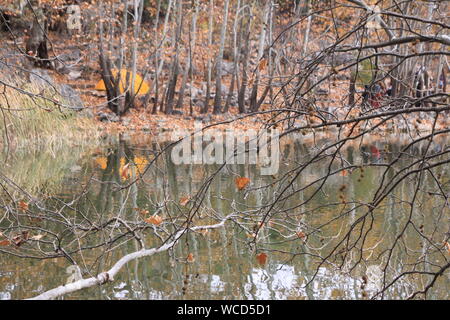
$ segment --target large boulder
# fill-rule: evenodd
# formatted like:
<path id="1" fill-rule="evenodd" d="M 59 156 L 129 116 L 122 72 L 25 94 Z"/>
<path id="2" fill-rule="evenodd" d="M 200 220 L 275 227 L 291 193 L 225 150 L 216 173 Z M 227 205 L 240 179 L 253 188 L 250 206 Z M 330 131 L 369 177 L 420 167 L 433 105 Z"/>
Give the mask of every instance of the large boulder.
<path id="1" fill-rule="evenodd" d="M 54 81 L 53 77 L 49 74 L 47 70 L 40 69 L 36 68 L 33 69 L 29 71 L 29 81 L 34 85 L 42 89 L 50 89 L 57 90 L 57 86 Z"/>
<path id="2" fill-rule="evenodd" d="M 60 84 L 60 93 L 66 102 L 66 103 L 70 109 L 78 111 L 84 109 L 84 104 L 80 96 L 77 91 L 73 89 L 70 85 L 66 84 L 62 84 L 61 86 Z"/>
<path id="3" fill-rule="evenodd" d="M 67 108 L 71 110 L 80 111 L 85 108 L 84 104 L 78 92 L 68 84 L 60 84 L 56 82 L 47 70 L 37 69 L 31 69 L 29 76 L 29 81 L 36 87 L 51 95 L 57 95 L 61 97 L 62 102 Z"/>

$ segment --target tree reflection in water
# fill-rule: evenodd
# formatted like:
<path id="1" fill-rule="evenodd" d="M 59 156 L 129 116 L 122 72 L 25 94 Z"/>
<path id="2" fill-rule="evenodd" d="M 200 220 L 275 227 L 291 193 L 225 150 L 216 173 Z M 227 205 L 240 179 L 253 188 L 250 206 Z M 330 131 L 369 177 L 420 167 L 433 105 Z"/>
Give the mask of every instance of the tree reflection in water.
<path id="1" fill-rule="evenodd" d="M 17 158 L 2 174 L 3 181 L 0 259 L 0 298 L 5 299 L 31 297 L 65 283 L 68 277 L 66 269 L 74 264 L 78 265 L 85 279 L 108 270 L 122 257 L 145 248 L 157 248 L 173 240 L 175 245 L 163 252 L 131 261 L 116 274 L 113 282 L 68 294 L 64 298 L 167 299 L 326 299 L 407 298 L 424 289 L 448 263 L 448 252 L 444 244 L 448 239 L 448 155 L 444 140 L 435 139 L 430 146 L 426 139 L 405 148 L 412 141 L 397 139 L 347 142 L 333 159 L 333 150 L 316 156 L 334 142 L 324 138 L 307 144 L 297 137 L 291 137 L 282 146 L 281 172 L 276 176 L 259 176 L 259 165 L 173 165 L 169 152 L 159 153 L 168 143 L 134 144 L 123 140 L 94 152 L 87 152 L 79 159 L 61 157 L 51 160 L 42 156 L 41 169 L 63 168 L 64 175 L 50 176 L 60 188 L 45 188 L 49 178 L 37 177 L 34 189 L 22 190 L 6 181 L 7 177 L 20 172 L 15 169 L 24 165 L 25 157 Z M 450 286 L 447 267 L 428 291 L 428 298 L 447 298 Z M 235 180 L 237 176 L 250 178 L 250 186 L 243 190 L 236 189 Z M 225 226 L 206 230 L 198 227 L 216 224 L 229 215 Z M 261 253 L 267 254 L 267 262 L 260 264 L 255 256 Z M 162 224 L 148 223 L 150 216 L 162 217 Z M 16 203 L 27 201 L 28 207 L 25 211 Z M 76 163 L 81 169 L 72 171 Z"/>

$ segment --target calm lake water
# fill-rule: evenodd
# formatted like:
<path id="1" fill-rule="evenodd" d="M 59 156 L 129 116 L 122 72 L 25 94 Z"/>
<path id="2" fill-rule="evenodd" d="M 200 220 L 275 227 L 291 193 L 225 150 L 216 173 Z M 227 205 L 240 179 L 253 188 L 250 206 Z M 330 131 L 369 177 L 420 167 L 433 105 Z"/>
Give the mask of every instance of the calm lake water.
<path id="1" fill-rule="evenodd" d="M 379 288 L 381 267 L 386 255 L 380 256 L 394 241 L 409 215 L 407 203 L 414 193 L 415 184 L 410 180 L 400 183 L 375 212 L 372 229 L 367 238 L 363 262 L 352 270 L 335 259 L 332 263 L 320 265 L 314 256 L 327 254 L 346 230 L 366 209 L 355 205 L 351 201 L 370 202 L 386 168 L 366 165 L 391 161 L 407 142 L 408 138 L 396 136 L 356 142 L 346 145 L 342 152 L 350 164 L 359 165 L 363 168 L 334 175 L 328 179 L 320 192 L 314 193 L 316 184 L 303 190 L 279 205 L 279 211 L 262 230 L 258 238 L 258 251 L 267 253 L 267 262 L 262 264 L 255 257 L 250 234 L 259 218 L 254 209 L 273 200 L 281 185 L 272 185 L 275 177 L 261 175 L 258 165 L 232 165 L 222 169 L 207 190 L 196 225 L 209 224 L 208 213 L 214 212 L 222 215 L 241 211 L 240 224 L 230 222 L 223 228 L 204 233 L 189 233 L 170 251 L 133 261 L 120 271 L 114 282 L 68 295 L 63 299 L 363 299 L 369 297 Z M 206 179 L 218 169 L 219 165 L 174 165 L 167 153 L 146 171 L 144 170 L 164 144 L 150 139 L 140 141 L 121 139 L 95 148 L 78 147 L 26 151 L 4 152 L 0 157 L 3 164 L 2 173 L 33 195 L 46 198 L 45 205 L 49 208 L 59 208 L 66 219 L 80 219 L 80 213 L 95 220 L 119 213 L 128 220 L 142 220 L 142 212 L 156 213 L 165 219 L 172 215 L 183 216 L 189 206 L 179 204 L 200 189 Z M 0 299 L 19 299 L 28 298 L 65 283 L 70 275 L 67 268 L 72 264 L 65 258 L 49 259 L 20 257 L 27 254 L 34 255 L 37 245 L 25 244 L 19 248 L 0 246 Z M 85 277 L 106 270 L 123 255 L 139 250 L 136 241 L 119 240 L 105 252 L 95 246 L 105 235 L 101 233 L 82 240 L 80 245 L 94 247 L 72 256 L 83 269 Z M 427 234 L 444 234 L 450 230 L 449 207 L 441 198 L 420 193 L 418 207 L 412 213 L 413 220 L 421 225 Z M 392 261 L 387 271 L 388 277 L 394 277 L 409 264 L 421 259 L 441 265 L 450 258 L 437 253 L 423 256 L 424 241 L 409 227 L 404 236 L 405 242 L 392 252 Z M 292 137 L 281 146 L 280 177 L 311 157 L 320 146 L 330 142 L 329 138 L 317 139 L 301 137 Z M 414 290 L 423 288 L 425 278 L 411 277 L 398 282 L 386 291 L 384 298 L 395 299 L 407 298 Z M 293 190 L 306 186 L 327 173 L 328 160 L 314 162 L 294 181 Z M 427 295 L 431 299 L 449 299 L 450 279 L 448 269 Z M 59 225 L 46 222 L 36 232 L 47 229 L 61 236 L 69 248 L 76 247 L 73 234 Z M 439 176 L 448 195 L 450 177 L 448 164 L 439 168 L 433 173 Z M 150 233 L 144 240 L 147 247 L 157 246 L 166 234 L 162 231 Z M 235 183 L 236 175 L 250 178 L 250 190 L 246 192 L 237 190 Z M 395 167 L 400 168 L 411 162 L 422 150 L 414 147 Z M 129 174 L 132 178 L 145 171 L 143 178 L 130 188 L 120 189 Z M 432 174 L 424 176 L 423 189 L 428 192 L 437 192 Z M 448 146 L 446 139 L 437 139 L 429 152 L 439 152 Z M 11 218 L 2 217 L 0 231 L 7 234 Z M 307 239 L 298 236 L 299 226 L 305 226 L 300 230 L 309 235 Z M 309 197 L 313 197 L 306 206 L 295 207 Z M 195 260 L 186 264 L 185 259 L 190 252 Z M 338 216 L 353 206 L 343 218 Z M 35 212 L 39 210 L 30 204 L 30 210 Z M 47 234 L 42 240 L 52 241 Z M 341 164 L 333 163 L 334 171 Z M 357 255 L 349 260 L 357 261 Z M 63 207 L 63 202 L 72 204 Z"/>

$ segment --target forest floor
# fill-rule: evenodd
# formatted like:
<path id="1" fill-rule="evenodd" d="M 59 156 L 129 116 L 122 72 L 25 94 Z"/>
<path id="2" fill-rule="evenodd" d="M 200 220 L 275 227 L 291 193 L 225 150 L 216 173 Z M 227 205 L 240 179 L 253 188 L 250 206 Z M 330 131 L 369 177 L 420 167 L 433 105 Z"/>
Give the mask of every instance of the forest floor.
<path id="1" fill-rule="evenodd" d="M 267 112 L 276 108 L 268 103 L 263 103 L 258 114 L 239 114 L 236 105 L 231 105 L 228 112 L 216 115 L 212 113 L 213 99 L 210 100 L 210 111 L 206 114 L 201 113 L 201 109 L 204 102 L 201 98 L 196 103 L 192 102 L 190 95 L 186 94 L 182 109 L 176 109 L 177 114 L 168 115 L 160 111 L 152 113 L 153 104 L 152 102 L 145 108 L 137 103 L 136 107 L 131 109 L 124 115 L 114 121 L 101 121 L 99 115 L 105 115 L 114 116 L 107 106 L 105 92 L 95 90 L 96 85 L 101 79 L 97 60 L 92 59 L 83 61 L 85 68 L 94 72 L 85 73 L 78 79 L 70 80 L 68 76 L 49 69 L 50 74 L 60 83 L 69 84 L 77 90 L 86 107 L 94 117 L 96 124 L 102 131 L 110 133 L 122 133 L 135 134 L 148 133 L 152 135 L 158 135 L 162 132 L 179 131 L 187 131 L 192 132 L 200 122 L 202 127 L 214 124 L 214 128 L 221 129 L 245 130 L 252 129 L 258 130 L 270 123 L 276 128 L 283 129 L 287 128 L 286 114 L 280 115 L 276 111 Z M 402 119 L 395 119 L 382 125 L 372 133 L 377 134 L 402 132 L 407 133 L 429 132 L 432 128 L 432 118 L 424 114 L 416 114 L 402 115 Z M 359 106 L 351 110 L 346 106 L 348 81 L 334 81 L 331 86 L 327 86 L 328 95 L 323 105 L 330 101 L 335 101 L 335 106 L 330 111 L 340 120 L 356 117 L 362 112 Z M 290 123 L 291 127 L 307 127 L 319 124 L 320 120 L 313 116 L 307 116 Z M 448 118 L 442 117 L 437 122 L 436 129 L 447 128 L 450 124 Z M 231 76 L 224 76 L 223 81 L 223 87 L 229 88 Z M 336 126 L 324 128 L 333 135 L 340 129 Z M 192 84 L 193 88 L 200 88 L 205 83 L 193 80 Z M 57 35 L 53 35 L 55 43 L 64 43 Z M 81 56 L 88 57 L 87 49 L 81 51 Z M 360 128 L 353 132 L 361 130 L 367 123 L 361 122 Z M 344 127 L 343 133 L 348 132 L 351 126 Z M 64 47 L 58 48 L 60 53 L 64 53 Z M 305 129 L 301 131 L 307 132 L 311 130 Z M 357 99 L 360 99 L 360 94 L 357 94 Z M 383 110 L 373 110 L 378 113 Z M 189 93 L 189 87 L 185 90 Z M 325 129 L 317 129 L 322 132 Z"/>
<path id="2" fill-rule="evenodd" d="M 287 108 L 279 98 L 276 106 L 271 104 L 268 96 L 257 114 L 240 114 L 237 109 L 236 101 L 231 105 L 228 112 L 216 115 L 212 113 L 213 99 L 210 100 L 208 113 L 204 114 L 200 112 L 204 102 L 204 77 L 207 59 L 212 54 L 199 45 L 199 54 L 192 60 L 196 68 L 193 78 L 187 81 L 191 88 L 202 93 L 191 97 L 189 88 L 186 88 L 186 94 L 181 109 L 175 109 L 177 114 L 168 115 L 160 111 L 152 113 L 153 105 L 152 101 L 145 108 L 138 102 L 135 107 L 119 118 L 115 116 L 108 108 L 106 104 L 106 96 L 104 91 L 97 91 L 95 87 L 101 79 L 96 44 L 95 40 L 84 39 L 76 35 L 71 36 L 50 32 L 49 37 L 51 50 L 55 56 L 72 53 L 77 50 L 81 58 L 77 63 L 79 73 L 75 78 L 71 72 L 63 73 L 53 69 L 47 72 L 60 84 L 68 84 L 78 92 L 82 101 L 95 121 L 95 125 L 102 131 L 113 133 L 148 133 L 155 135 L 169 131 L 193 131 L 200 122 L 203 127 L 214 124 L 214 128 L 239 130 L 258 129 L 265 127 L 269 124 L 275 128 L 281 129 L 300 127 L 304 133 L 312 130 L 308 128 L 320 125 L 321 120 L 313 114 L 298 117 L 293 121 L 286 118 L 290 116 L 286 112 L 280 113 L 276 109 Z M 327 93 L 315 96 L 316 104 L 334 116 L 327 121 L 348 119 L 357 117 L 362 113 L 359 105 L 351 110 L 347 106 L 350 71 L 346 70 L 340 74 L 340 78 L 329 81 L 323 86 L 316 88 Z M 403 114 L 403 115 L 383 124 L 373 132 L 377 134 L 403 132 L 411 133 L 428 132 L 432 129 L 432 115 L 420 114 Z M 160 81 L 166 83 L 172 52 L 163 52 L 165 66 Z M 139 69 L 144 70 L 150 67 L 148 60 L 147 53 L 143 53 L 138 56 Z M 341 129 L 344 134 L 349 131 L 352 124 L 339 128 L 335 126 L 325 126 L 332 136 Z M 450 126 L 447 117 L 440 117 L 435 128 L 440 129 Z M 230 86 L 231 74 L 222 77 L 222 85 L 228 91 Z M 249 70 L 259 68 L 257 59 L 254 55 L 250 60 Z M 21 39 L 8 40 L 11 46 L 24 44 L 26 36 Z M 366 122 L 361 122 L 358 129 L 353 128 L 353 134 L 368 127 Z M 265 89 L 264 84 L 266 80 L 263 71 L 259 95 Z M 199 43 L 205 42 L 206 34 L 199 32 Z M 274 86 L 272 96 L 277 96 L 280 89 Z M 358 88 L 356 99 L 360 101 L 362 88 Z M 319 37 L 320 29 L 312 32 L 312 37 Z M 160 91 L 160 100 L 164 93 L 164 86 Z M 182 51 L 180 55 L 180 62 L 185 59 Z M 146 77 L 146 81 L 151 85 L 151 79 Z M 229 59 L 225 59 L 225 63 L 232 64 Z M 222 96 L 222 103 L 226 101 L 226 96 Z M 175 93 L 175 102 L 178 98 L 178 92 Z M 322 127 L 311 131 L 322 131 Z M 214 92 L 214 80 L 211 88 Z M 383 110 L 372 110 L 377 113 Z M 178 91 L 181 80 L 177 84 Z M 382 120 L 376 118 L 377 123 Z M 319 48 L 309 48 L 315 50 Z"/>

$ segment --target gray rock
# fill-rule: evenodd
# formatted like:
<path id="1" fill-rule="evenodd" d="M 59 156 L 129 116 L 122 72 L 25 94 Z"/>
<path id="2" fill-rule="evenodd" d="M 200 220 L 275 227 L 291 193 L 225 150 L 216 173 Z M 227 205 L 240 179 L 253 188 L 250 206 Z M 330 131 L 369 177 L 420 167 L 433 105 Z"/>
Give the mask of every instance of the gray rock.
<path id="1" fill-rule="evenodd" d="M 320 88 L 316 88 L 315 91 L 316 94 L 321 95 L 328 95 L 329 93 L 330 92 L 326 89 Z"/>
<path id="2" fill-rule="evenodd" d="M 93 109 L 87 108 L 85 108 L 80 111 L 80 115 L 86 118 L 94 119 L 92 118 L 94 118 L 94 114 L 92 110 Z"/>
<path id="3" fill-rule="evenodd" d="M 56 89 L 56 87 L 53 79 L 49 74 L 47 70 L 35 69 L 30 70 L 29 77 L 30 82 L 38 86 L 43 89 L 51 88 Z"/>
<path id="4" fill-rule="evenodd" d="M 71 167 L 70 170 L 72 173 L 78 172 L 81 171 L 82 167 L 78 165 L 75 165 Z"/>
<path id="5" fill-rule="evenodd" d="M 187 82 L 185 91 L 186 93 L 191 95 L 192 99 L 195 99 L 200 96 L 203 96 L 204 94 L 203 90 L 194 86 L 191 86 L 189 82 L 188 84 Z"/>
<path id="6" fill-rule="evenodd" d="M 221 72 L 222 75 L 233 74 L 234 72 L 234 62 L 222 61 Z"/>
<path id="7" fill-rule="evenodd" d="M 123 118 L 122 121 L 122 125 L 127 126 L 129 126 L 131 121 L 129 121 L 131 120 L 127 118 Z"/>
<path id="8" fill-rule="evenodd" d="M 60 92 L 61 96 L 65 99 L 70 108 L 78 111 L 84 109 L 84 104 L 80 97 L 80 96 L 77 91 L 74 90 L 70 85 L 64 84 L 60 86 Z"/>
<path id="9" fill-rule="evenodd" d="M 76 80 L 80 78 L 82 74 L 82 72 L 78 70 L 73 70 L 69 72 L 68 77 L 69 80 Z"/>
<path id="10" fill-rule="evenodd" d="M 119 122 L 120 120 L 120 119 L 117 115 L 108 113 L 99 112 L 97 115 L 99 119 L 99 121 L 106 122 Z"/>
<path id="11" fill-rule="evenodd" d="M 183 115 L 183 112 L 180 110 L 175 110 L 177 109 L 171 111 L 173 112 L 170 114 L 175 115 Z"/>
<path id="12" fill-rule="evenodd" d="M 207 115 L 196 116 L 194 119 L 195 121 L 210 122 L 212 119 L 211 115 L 209 114 Z"/>
<path id="13" fill-rule="evenodd" d="M 326 63 L 335 67 L 350 63 L 351 62 L 355 61 L 355 57 L 351 54 L 345 53 L 334 53 L 326 58 L 325 61 Z"/>
<path id="14" fill-rule="evenodd" d="M 67 64 L 63 63 L 59 61 L 55 61 L 54 64 L 54 66 L 57 72 L 61 74 L 66 74 L 70 73 L 70 69 Z"/>
<path id="15" fill-rule="evenodd" d="M 78 49 L 76 49 L 72 51 L 71 52 L 62 54 L 58 56 L 58 60 L 59 60 L 66 63 L 67 62 L 73 62 L 78 61 L 81 57 L 81 51 Z"/>

